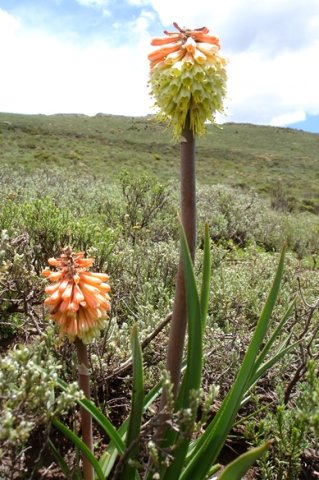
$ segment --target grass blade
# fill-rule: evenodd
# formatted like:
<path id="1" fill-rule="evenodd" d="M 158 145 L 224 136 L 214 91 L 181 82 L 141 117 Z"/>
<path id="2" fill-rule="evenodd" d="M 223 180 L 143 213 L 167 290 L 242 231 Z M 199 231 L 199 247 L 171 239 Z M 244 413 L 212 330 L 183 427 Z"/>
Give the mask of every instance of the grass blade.
<path id="1" fill-rule="evenodd" d="M 219 476 L 219 480 L 241 480 L 245 474 L 249 469 L 269 448 L 272 442 L 267 442 L 261 446 L 252 449 L 245 453 L 241 455 L 228 465 L 226 467 Z"/>
<path id="2" fill-rule="evenodd" d="M 63 423 L 56 419 L 52 420 L 52 424 L 64 434 L 74 445 L 78 447 L 90 462 L 92 465 L 96 473 L 99 480 L 105 480 L 104 475 L 99 463 L 93 454 L 83 441 L 73 432 L 67 427 Z"/>
<path id="3" fill-rule="evenodd" d="M 132 466 L 127 461 L 135 459 L 138 453 L 138 446 L 144 403 L 144 386 L 143 365 L 142 352 L 138 337 L 137 325 L 134 325 L 132 330 L 131 343 L 133 362 L 133 389 L 131 411 L 128 424 L 126 440 L 125 465 L 121 477 L 122 480 L 130 480 L 135 477 L 136 469 Z"/>

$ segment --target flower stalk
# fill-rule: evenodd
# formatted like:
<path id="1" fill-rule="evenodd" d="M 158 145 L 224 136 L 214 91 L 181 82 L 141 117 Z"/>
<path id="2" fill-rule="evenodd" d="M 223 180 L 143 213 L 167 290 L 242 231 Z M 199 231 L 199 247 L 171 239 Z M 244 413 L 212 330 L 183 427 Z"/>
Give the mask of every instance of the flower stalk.
<path id="1" fill-rule="evenodd" d="M 180 197 L 181 221 L 185 234 L 192 261 L 194 261 L 196 241 L 196 192 L 195 159 L 195 137 L 206 132 L 205 122 L 209 121 L 214 122 L 216 112 L 223 112 L 223 100 L 226 89 L 226 60 L 219 55 L 220 44 L 218 38 L 209 34 L 209 29 L 205 27 L 196 29 L 182 28 L 175 22 L 175 32 L 164 31 L 165 37 L 161 38 L 154 38 L 150 44 L 157 48 L 148 55 L 150 66 L 150 82 L 151 94 L 154 98 L 160 120 L 166 120 L 172 128 L 173 138 L 181 138 L 180 157 L 181 186 Z M 171 377 L 175 398 L 178 392 L 187 321 L 185 287 L 182 257 L 180 256 L 176 285 L 174 304 L 168 345 L 166 365 Z M 163 396 L 162 407 L 166 404 Z"/>
<path id="2" fill-rule="evenodd" d="M 188 114 L 182 134 L 180 149 L 180 172 L 181 184 L 180 200 L 181 222 L 184 230 L 192 260 L 194 263 L 196 243 L 196 189 L 195 166 L 195 138 L 190 125 L 190 117 Z M 167 360 L 166 367 L 169 372 L 173 387 L 174 396 L 177 395 L 180 377 L 187 321 L 186 303 L 184 273 L 182 254 L 180 253 L 179 265 L 176 280 L 175 296 L 171 324 L 167 353 Z"/>
<path id="3" fill-rule="evenodd" d="M 89 365 L 87 347 L 80 338 L 76 338 L 75 343 L 78 361 L 78 380 L 79 388 L 83 391 L 86 398 L 90 400 L 90 382 Z M 91 414 L 81 406 L 80 408 L 82 437 L 84 442 L 91 452 L 93 452 L 93 442 L 92 419 Z M 83 474 L 85 480 L 93 480 L 94 476 L 93 467 L 89 460 L 83 455 Z"/>

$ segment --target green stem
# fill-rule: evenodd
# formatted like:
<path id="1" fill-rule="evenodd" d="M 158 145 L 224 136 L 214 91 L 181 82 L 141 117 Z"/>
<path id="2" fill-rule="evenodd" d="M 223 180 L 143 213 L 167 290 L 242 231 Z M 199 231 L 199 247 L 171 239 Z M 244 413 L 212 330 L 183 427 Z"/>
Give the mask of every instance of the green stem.
<path id="1" fill-rule="evenodd" d="M 76 338 L 75 342 L 78 360 L 78 379 L 79 387 L 84 393 L 86 398 L 90 399 L 89 369 L 88 355 L 86 345 L 78 338 Z M 82 437 L 84 442 L 91 452 L 93 453 L 93 444 L 92 421 L 91 414 L 81 407 L 80 406 L 81 421 Z M 84 480 L 94 480 L 94 475 L 93 468 L 89 460 L 83 455 L 83 470 Z"/>
<path id="2" fill-rule="evenodd" d="M 195 168 L 195 140 L 194 135 L 190 127 L 189 113 L 182 134 L 180 153 L 181 196 L 180 200 L 181 216 L 181 220 L 186 236 L 192 260 L 194 261 L 196 242 L 196 191 Z M 174 395 L 177 395 L 179 386 L 187 320 L 183 261 L 180 253 L 179 266 L 176 281 L 175 297 L 167 353 L 167 369 L 170 373 Z"/>

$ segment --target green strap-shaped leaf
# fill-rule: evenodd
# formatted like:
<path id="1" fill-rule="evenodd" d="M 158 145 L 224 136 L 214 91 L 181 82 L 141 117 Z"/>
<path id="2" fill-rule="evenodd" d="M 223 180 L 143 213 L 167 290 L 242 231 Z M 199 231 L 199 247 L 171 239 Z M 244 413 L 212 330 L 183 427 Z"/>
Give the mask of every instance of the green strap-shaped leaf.
<path id="1" fill-rule="evenodd" d="M 201 385 L 202 366 L 203 330 L 204 323 L 201 310 L 201 303 L 199 298 L 193 266 L 185 234 L 182 230 L 181 237 L 181 248 L 184 266 L 184 273 L 186 297 L 188 325 L 188 345 L 186 370 L 179 397 L 176 403 L 176 410 L 189 408 L 190 404 L 190 396 L 192 392 L 198 392 Z M 188 450 L 190 438 L 186 438 L 171 431 L 168 431 L 168 441 L 163 445 L 172 444 L 178 445 L 174 451 L 174 457 L 172 462 L 163 476 L 163 480 L 173 480 L 178 479 L 183 467 Z M 209 241 L 206 234 L 205 246 L 206 256 L 205 278 L 203 282 L 208 282 L 208 286 L 203 284 L 202 293 L 202 300 L 205 310 L 207 310 L 207 289 L 209 292 L 209 275 L 208 271 L 209 255 L 207 255 L 207 249 L 209 249 Z"/>
<path id="2" fill-rule="evenodd" d="M 184 267 L 184 276 L 186 295 L 187 314 L 188 324 L 188 345 L 187 358 L 186 375 L 187 381 L 184 398 L 182 403 L 184 408 L 189 407 L 189 393 L 193 390 L 197 390 L 201 387 L 202 364 L 202 351 L 203 347 L 202 332 L 202 326 L 201 307 L 196 284 L 196 280 L 192 262 L 185 234 L 182 231 L 181 238 L 181 245 Z"/>
<path id="3" fill-rule="evenodd" d="M 104 475 L 99 463 L 93 454 L 83 441 L 73 432 L 67 427 L 63 423 L 56 419 L 52 420 L 52 424 L 62 432 L 65 436 L 71 440 L 73 444 L 79 448 L 85 456 L 90 462 L 94 469 L 99 480 L 105 480 Z"/>
<path id="4" fill-rule="evenodd" d="M 295 349 L 300 343 L 302 341 L 300 340 L 286 347 L 282 348 L 280 348 L 278 352 L 270 359 L 259 367 L 254 376 L 252 377 L 251 382 L 252 385 L 261 377 L 274 365 L 284 356 Z"/>
<path id="5" fill-rule="evenodd" d="M 272 442 L 267 442 L 261 446 L 250 450 L 241 455 L 228 465 L 226 467 L 219 476 L 219 480 L 241 480 L 245 474 L 251 467 L 269 448 Z"/>
<path id="6" fill-rule="evenodd" d="M 286 311 L 278 325 L 260 353 L 256 361 L 256 368 L 258 368 L 263 362 L 266 356 L 270 350 L 274 343 L 281 333 L 285 324 L 287 320 L 291 314 L 297 300 L 293 300 Z"/>
<path id="7" fill-rule="evenodd" d="M 224 400 L 223 404 L 214 418 L 204 433 L 198 440 L 194 449 L 189 457 L 187 466 L 181 476 L 181 480 L 204 479 L 210 467 L 216 460 L 220 451 L 221 450 L 230 431 L 242 400 L 249 386 L 249 382 L 256 372 L 256 359 L 262 343 L 269 327 L 271 315 L 277 298 L 283 273 L 284 259 L 284 250 L 280 258 L 273 284 L 262 312 L 256 327 L 251 341 L 234 384 Z"/>
<path id="8" fill-rule="evenodd" d="M 122 439 L 115 428 L 110 421 L 94 404 L 91 400 L 85 399 L 76 401 L 80 406 L 90 413 L 92 417 L 102 428 L 107 435 L 115 445 L 117 449 L 120 453 L 123 453 L 125 448 L 124 443 Z M 67 383 L 60 379 L 58 379 L 58 384 L 61 389 L 66 391 L 67 387 Z"/>
<path id="9" fill-rule="evenodd" d="M 147 410 L 154 402 L 161 392 L 162 386 L 163 381 L 161 380 L 145 395 L 143 407 L 143 412 L 147 411 Z M 118 451 L 113 441 L 111 441 L 106 451 L 109 455 L 109 459 L 107 463 L 105 461 L 105 469 L 103 470 L 106 478 L 107 478 L 111 471 L 116 461 L 118 455 Z M 122 441 L 125 439 L 129 422 L 129 418 L 127 418 L 119 428 L 117 433 L 121 437 Z"/>
<path id="10" fill-rule="evenodd" d="M 71 478 L 71 472 L 68 466 L 60 452 L 56 447 L 50 438 L 48 438 L 48 444 L 55 459 L 62 472 L 63 472 L 66 478 Z"/>
<path id="11" fill-rule="evenodd" d="M 142 352 L 138 337 L 137 325 L 134 325 L 132 330 L 131 343 L 133 362 L 133 389 L 131 406 L 131 410 L 129 418 L 126 441 L 127 456 L 125 451 L 124 454 L 126 457 L 124 467 L 121 476 L 121 480 L 131 480 L 135 477 L 136 471 L 135 467 L 128 463 L 135 459 L 138 453 L 139 445 L 139 439 L 144 403 L 144 386 L 143 365 Z"/>
<path id="12" fill-rule="evenodd" d="M 205 226 L 204 247 L 203 267 L 202 278 L 201 292 L 200 299 L 201 310 L 202 322 L 203 331 L 205 326 L 207 317 L 209 300 L 210 289 L 211 269 L 211 262 L 210 243 L 210 239 L 208 225 L 206 222 Z"/>

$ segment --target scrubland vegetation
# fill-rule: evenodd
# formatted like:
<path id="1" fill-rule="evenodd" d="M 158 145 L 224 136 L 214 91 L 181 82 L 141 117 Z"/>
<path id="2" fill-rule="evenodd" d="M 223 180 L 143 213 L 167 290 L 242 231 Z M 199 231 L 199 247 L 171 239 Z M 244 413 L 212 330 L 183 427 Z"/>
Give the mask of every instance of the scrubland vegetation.
<path id="1" fill-rule="evenodd" d="M 61 418 L 71 428 L 77 429 L 80 422 L 75 402 L 80 395 L 74 382 L 78 373 L 74 349 L 67 340 L 59 337 L 43 306 L 45 280 L 39 275 L 48 258 L 59 254 L 61 248 L 69 244 L 95 258 L 96 270 L 109 272 L 112 291 L 112 313 L 107 327 L 100 339 L 88 346 L 91 368 L 92 400 L 118 427 L 129 413 L 131 390 L 130 334 L 132 323 L 137 323 L 143 347 L 147 391 L 159 380 L 163 372 L 168 329 L 165 319 L 172 310 L 179 246 L 178 221 L 178 146 L 170 141 L 164 127 L 147 118 L 64 116 L 24 116 L 0 114 L 0 232 L 0 423 L 0 477 L 11 479 L 65 479 L 50 444 L 56 444 L 74 478 L 79 478 L 79 453 L 51 424 L 53 418 Z M 283 282 L 273 317 L 274 328 L 289 304 L 296 297 L 296 303 L 283 332 L 299 343 L 256 384 L 241 411 L 219 459 L 221 463 L 270 438 L 276 439 L 268 453 L 260 459 L 247 478 L 276 479 L 317 478 L 319 469 L 318 439 L 319 435 L 318 320 L 319 276 L 318 263 L 319 241 L 319 136 L 287 129 L 228 124 L 221 130 L 209 126 L 208 136 L 198 142 L 198 233 L 195 272 L 199 274 L 202 268 L 204 223 L 208 223 L 211 240 L 212 282 L 205 335 L 203 391 L 207 394 L 215 385 L 219 392 L 206 414 L 212 417 L 234 378 L 269 290 L 281 250 L 286 244 L 287 252 Z M 106 440 L 95 426 L 96 451 L 102 450 Z M 58 377 L 69 383 L 68 391 L 62 393 L 58 387 Z M 162 322 L 162 327 L 153 338 L 152 334 Z"/>

